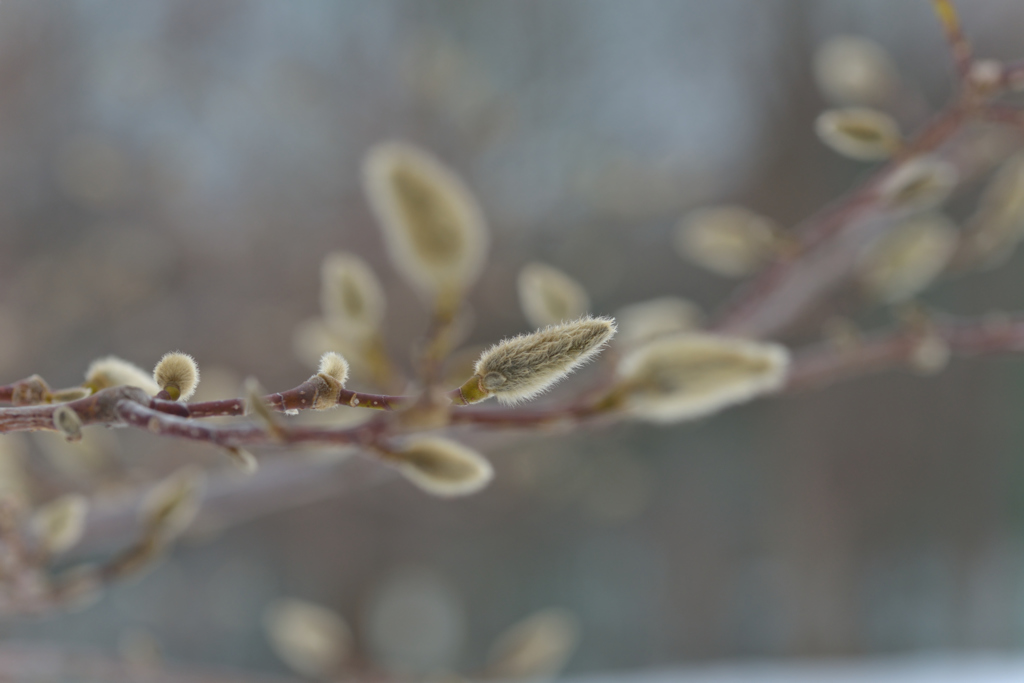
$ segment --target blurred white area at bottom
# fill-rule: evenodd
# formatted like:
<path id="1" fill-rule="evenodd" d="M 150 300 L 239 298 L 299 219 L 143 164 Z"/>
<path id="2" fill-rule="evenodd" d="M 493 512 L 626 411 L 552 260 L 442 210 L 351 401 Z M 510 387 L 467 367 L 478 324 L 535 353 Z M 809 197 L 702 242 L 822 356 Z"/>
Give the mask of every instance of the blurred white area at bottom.
<path id="1" fill-rule="evenodd" d="M 604 674 L 587 677 L 566 677 L 562 683 L 1020 683 L 1024 682 L 1024 655 L 993 654 L 956 655 L 942 654 L 855 660 L 826 660 L 786 662 L 753 661 L 742 663 L 716 664 L 644 672 Z"/>

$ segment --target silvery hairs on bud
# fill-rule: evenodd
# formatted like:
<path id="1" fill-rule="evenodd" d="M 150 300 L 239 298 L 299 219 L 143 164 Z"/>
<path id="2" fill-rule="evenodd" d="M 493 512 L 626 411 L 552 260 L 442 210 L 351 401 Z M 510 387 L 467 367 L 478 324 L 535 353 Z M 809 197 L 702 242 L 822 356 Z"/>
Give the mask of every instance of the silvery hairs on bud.
<path id="1" fill-rule="evenodd" d="M 168 392 L 173 400 L 187 401 L 194 394 L 199 382 L 199 369 L 197 363 L 190 355 L 180 352 L 169 352 L 162 357 L 155 367 L 153 373 L 153 379 L 161 389 Z"/>
<path id="2" fill-rule="evenodd" d="M 622 358 L 618 368 L 625 410 L 636 419 L 667 423 L 706 416 L 728 406 L 743 402 L 778 389 L 784 385 L 789 365 L 789 351 L 781 345 L 709 333 L 680 333 L 657 339 L 636 349 Z"/>
<path id="3" fill-rule="evenodd" d="M 482 213 L 475 199 L 460 178 L 427 151 L 406 143 L 386 142 L 371 149 L 364 163 L 365 189 L 372 208 L 381 226 L 392 261 L 403 276 L 418 289 L 435 298 L 460 296 L 477 278 L 483 267 L 489 239 Z"/>
<path id="4" fill-rule="evenodd" d="M 608 318 L 584 317 L 571 322 L 550 326 L 541 330 L 502 341 L 485 351 L 477 362 L 474 376 L 481 394 L 476 401 L 493 394 L 502 403 L 511 404 L 530 399 L 541 393 L 596 355 L 616 332 L 615 320 Z"/>

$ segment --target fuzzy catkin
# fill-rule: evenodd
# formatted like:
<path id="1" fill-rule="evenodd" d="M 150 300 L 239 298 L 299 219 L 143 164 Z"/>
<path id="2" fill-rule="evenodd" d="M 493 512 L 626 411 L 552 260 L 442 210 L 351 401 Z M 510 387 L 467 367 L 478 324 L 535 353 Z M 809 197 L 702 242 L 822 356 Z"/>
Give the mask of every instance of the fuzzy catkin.
<path id="1" fill-rule="evenodd" d="M 92 361 L 85 374 L 85 385 L 95 391 L 117 386 L 125 385 L 140 388 L 152 396 L 159 392 L 160 388 L 149 373 L 129 362 L 112 355 Z"/>
<path id="2" fill-rule="evenodd" d="M 358 256 L 347 252 L 336 252 L 328 255 L 321 265 L 321 307 L 325 317 L 332 330 L 349 339 L 364 339 L 376 333 L 384 317 L 386 301 L 382 286 L 370 266 Z"/>
<path id="3" fill-rule="evenodd" d="M 477 452 L 457 442 L 437 437 L 417 437 L 407 441 L 403 447 L 392 454 L 398 469 L 405 477 L 425 491 L 434 495 L 445 497 L 468 495 L 483 489 L 493 479 L 493 470 L 489 462 Z"/>
<path id="4" fill-rule="evenodd" d="M 428 295 L 438 299 L 459 296 L 476 280 L 482 269 L 489 241 L 482 213 L 475 199 L 460 178 L 428 152 L 407 143 L 389 142 L 377 145 L 369 152 L 364 165 L 365 190 L 383 231 L 388 249 L 395 266 L 410 283 Z"/>
<path id="5" fill-rule="evenodd" d="M 474 368 L 480 387 L 486 394 L 496 396 L 501 403 L 511 404 L 530 399 L 544 391 L 597 354 L 616 332 L 616 325 L 613 319 L 584 317 L 578 320 L 548 327 L 533 333 L 521 335 L 498 343 L 483 353 Z"/>
<path id="6" fill-rule="evenodd" d="M 789 365 L 789 351 L 781 345 L 707 333 L 682 333 L 656 339 L 623 357 L 618 368 L 626 412 L 638 419 L 667 423 L 703 417 L 721 409 L 778 389 L 784 385 Z"/>
<path id="7" fill-rule="evenodd" d="M 168 392 L 174 400 L 186 401 L 194 394 L 199 382 L 199 369 L 195 360 L 187 354 L 180 352 L 169 352 L 162 357 L 155 367 L 153 373 L 153 379 L 160 388 Z"/>

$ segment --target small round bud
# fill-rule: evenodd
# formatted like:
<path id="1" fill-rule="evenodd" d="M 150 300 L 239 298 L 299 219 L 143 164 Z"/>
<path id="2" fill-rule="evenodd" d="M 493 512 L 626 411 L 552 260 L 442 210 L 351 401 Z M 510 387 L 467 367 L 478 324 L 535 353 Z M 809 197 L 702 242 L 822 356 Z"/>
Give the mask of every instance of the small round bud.
<path id="1" fill-rule="evenodd" d="M 349 365 L 343 356 L 334 352 L 327 352 L 321 357 L 318 374 L 310 378 L 309 382 L 316 386 L 316 391 L 312 404 L 313 410 L 324 410 L 337 407 L 339 395 L 348 377 Z"/>
<path id="2" fill-rule="evenodd" d="M 194 393 L 199 382 L 199 372 L 198 365 L 192 357 L 181 352 L 171 352 L 164 355 L 154 368 L 153 375 L 154 380 L 158 386 L 169 394 L 172 400 L 187 401 Z"/>
<path id="3" fill-rule="evenodd" d="M 83 425 L 81 419 L 75 410 L 66 405 L 60 405 L 53 411 L 53 422 L 55 429 L 63 435 L 67 441 L 80 441 L 82 437 L 82 429 Z"/>

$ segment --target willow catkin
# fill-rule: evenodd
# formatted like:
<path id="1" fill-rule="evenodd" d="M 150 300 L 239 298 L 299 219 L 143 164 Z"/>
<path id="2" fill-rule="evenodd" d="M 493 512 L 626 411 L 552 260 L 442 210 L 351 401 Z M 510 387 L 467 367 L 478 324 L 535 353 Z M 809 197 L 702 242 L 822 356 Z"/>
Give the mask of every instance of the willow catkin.
<path id="1" fill-rule="evenodd" d="M 125 385 L 140 388 L 152 395 L 159 393 L 160 388 L 153 379 L 151 374 L 131 363 L 112 355 L 92 361 L 85 374 L 85 386 L 91 388 L 94 392 L 111 387 Z"/>
<path id="2" fill-rule="evenodd" d="M 908 300 L 930 285 L 943 270 L 953 254 L 958 241 L 958 232 L 956 226 L 942 214 L 929 213 L 911 219 L 895 226 L 871 247 L 860 260 L 858 268 L 864 288 L 875 298 L 886 303 L 895 303 Z"/>
<path id="3" fill-rule="evenodd" d="M 971 258 L 982 265 L 990 267 L 1001 263 L 1010 256 L 1018 244 L 1024 237 L 1024 152 L 1018 152 L 1004 162 L 985 188 L 974 214 L 968 221 L 969 238 L 967 245 Z"/>
<path id="4" fill-rule="evenodd" d="M 263 624 L 274 653 L 297 673 L 314 678 L 327 678 L 336 673 L 350 654 L 352 647 L 352 633 L 348 625 L 339 615 L 325 607 L 302 600 L 289 598 L 276 600 L 264 612 Z"/>
<path id="5" fill-rule="evenodd" d="M 698 418 L 780 388 L 784 385 L 789 363 L 789 354 L 786 348 L 780 345 L 708 333 L 682 333 L 655 339 L 623 357 L 618 366 L 619 389 L 625 411 L 637 419 L 666 423 Z"/>
<path id="6" fill-rule="evenodd" d="M 485 351 L 477 362 L 474 376 L 459 389 L 465 403 L 473 403 L 494 395 L 502 403 L 513 404 L 530 399 L 541 393 L 596 355 L 616 332 L 616 325 L 613 319 L 584 317 L 578 320 L 548 327 L 529 334 L 525 334 L 502 341 Z"/>
<path id="7" fill-rule="evenodd" d="M 895 119 L 886 113 L 872 109 L 860 107 L 853 107 L 825 111 L 815 120 L 815 131 L 821 141 L 838 153 L 853 159 L 865 161 L 884 160 L 898 150 L 901 143 L 901 134 Z"/>
<path id="8" fill-rule="evenodd" d="M 325 258 L 321 267 L 321 307 L 326 321 L 336 333 L 351 339 L 366 339 L 378 331 L 384 316 L 386 303 L 383 288 L 370 266 L 358 256 L 347 252 L 334 252 Z"/>
<path id="9" fill-rule="evenodd" d="M 194 394 L 199 382 L 199 369 L 197 363 L 190 355 L 178 351 L 165 354 L 154 368 L 153 379 L 160 388 L 168 393 L 172 400 L 186 401 Z"/>
<path id="10" fill-rule="evenodd" d="M 462 295 L 476 280 L 482 269 L 488 245 L 488 236 L 482 213 L 474 198 L 462 181 L 430 153 L 407 143 L 390 142 L 380 144 L 371 149 L 364 164 L 364 178 L 367 195 L 383 231 L 390 256 L 400 273 L 418 289 L 446 305 Z"/>
<path id="11" fill-rule="evenodd" d="M 586 290 L 577 282 L 562 271 L 543 263 L 533 262 L 523 267 L 518 277 L 517 286 L 520 305 L 528 322 L 538 328 L 579 318 L 587 313 L 590 304 Z"/>
<path id="12" fill-rule="evenodd" d="M 473 494 L 484 488 L 493 479 L 493 470 L 489 462 L 477 452 L 457 442 L 437 437 L 415 437 L 405 442 L 401 448 L 390 453 L 390 457 L 401 474 L 424 491 L 442 497 L 452 497 Z"/>
<path id="13" fill-rule="evenodd" d="M 309 382 L 315 385 L 316 389 L 312 404 L 313 410 L 324 410 L 333 408 L 338 406 L 338 400 L 340 393 L 344 386 L 349 374 L 349 364 L 343 356 L 335 352 L 325 352 L 319 362 L 318 373 L 310 378 Z"/>
<path id="14" fill-rule="evenodd" d="M 774 255 L 776 247 L 777 226 L 770 220 L 741 206 L 718 206 L 695 210 L 683 217 L 676 229 L 674 243 L 677 252 L 685 259 L 701 267 L 718 274 L 731 277 L 739 277 L 752 273 Z"/>

